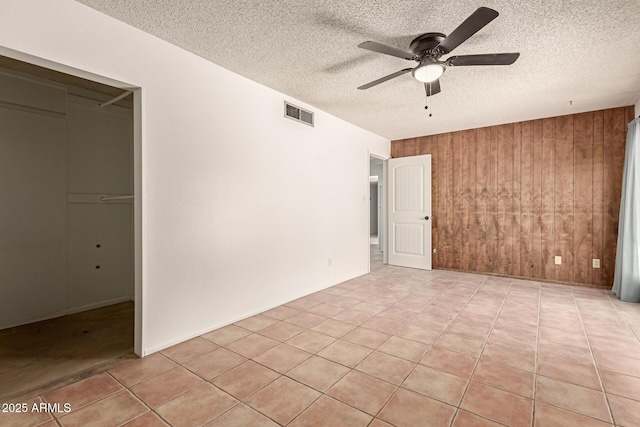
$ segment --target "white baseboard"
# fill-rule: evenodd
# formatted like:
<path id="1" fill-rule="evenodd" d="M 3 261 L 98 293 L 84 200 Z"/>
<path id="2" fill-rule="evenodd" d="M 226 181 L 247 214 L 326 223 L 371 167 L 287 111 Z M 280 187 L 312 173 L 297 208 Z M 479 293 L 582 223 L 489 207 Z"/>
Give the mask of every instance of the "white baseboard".
<path id="1" fill-rule="evenodd" d="M 4 325 L 0 324 L 0 330 L 2 330 L 25 325 L 53 319 L 68 315 L 99 308 L 124 302 L 134 300 L 133 296 L 127 296 L 110 300 L 94 303 L 79 307 L 55 312 L 41 317 L 36 317 L 15 323 L 11 323 Z"/>
<path id="2" fill-rule="evenodd" d="M 41 317 L 36 317 L 31 319 L 5 325 L 0 325 L 0 330 L 16 327 L 38 322 L 52 319 L 66 315 L 64 311 L 55 312 Z"/>
<path id="3" fill-rule="evenodd" d="M 133 296 L 125 296 L 109 300 L 93 303 L 78 307 L 72 308 L 67 309 L 65 314 L 70 315 L 68 314 L 73 314 L 94 309 L 116 304 L 128 301 L 133 301 Z"/>

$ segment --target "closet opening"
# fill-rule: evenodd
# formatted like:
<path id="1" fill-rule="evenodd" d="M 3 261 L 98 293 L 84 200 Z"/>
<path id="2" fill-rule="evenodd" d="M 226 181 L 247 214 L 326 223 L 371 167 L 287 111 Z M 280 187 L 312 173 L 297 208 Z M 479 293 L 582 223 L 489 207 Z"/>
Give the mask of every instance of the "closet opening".
<path id="1" fill-rule="evenodd" d="M 136 206 L 136 150 L 134 142 L 134 91 L 107 85 L 0 55 L 0 233 L 0 367 L 0 401 L 46 389 L 109 369 L 137 356 L 134 351 L 140 328 L 139 301 L 134 301 L 139 289 L 137 243 L 139 210 Z"/>

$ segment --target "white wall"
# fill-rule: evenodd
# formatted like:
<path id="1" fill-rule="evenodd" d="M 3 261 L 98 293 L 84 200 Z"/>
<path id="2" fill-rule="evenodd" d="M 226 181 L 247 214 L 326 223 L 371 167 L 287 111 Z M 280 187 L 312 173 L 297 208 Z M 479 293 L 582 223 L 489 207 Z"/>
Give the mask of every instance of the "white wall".
<path id="1" fill-rule="evenodd" d="M 66 309 L 66 142 L 65 91 L 57 87 L 42 85 L 0 73 L 0 103 L 0 108 L 0 329 L 62 315 Z"/>
<path id="2" fill-rule="evenodd" d="M 640 116 L 640 101 L 639 99 L 635 106 L 635 115 L 636 117 Z"/>
<path id="3" fill-rule="evenodd" d="M 0 54 L 19 56 L 25 54 L 88 72 L 141 87 L 142 191 L 142 250 L 143 334 L 142 351 L 144 355 L 227 323 L 367 272 L 368 261 L 367 232 L 367 152 L 388 158 L 391 142 L 299 102 L 291 101 L 316 112 L 316 126 L 312 128 L 283 118 L 283 101 L 290 98 L 255 83 L 73 1 L 3 0 L 0 4 Z"/>
<path id="4" fill-rule="evenodd" d="M 131 109 L 113 105 L 101 108 L 96 101 L 76 96 L 67 95 L 67 191 L 69 195 L 67 207 L 67 311 L 71 313 L 130 300 L 134 293 L 133 248 L 133 205 L 130 200 L 100 202 L 100 195 L 133 195 L 133 115 Z"/>

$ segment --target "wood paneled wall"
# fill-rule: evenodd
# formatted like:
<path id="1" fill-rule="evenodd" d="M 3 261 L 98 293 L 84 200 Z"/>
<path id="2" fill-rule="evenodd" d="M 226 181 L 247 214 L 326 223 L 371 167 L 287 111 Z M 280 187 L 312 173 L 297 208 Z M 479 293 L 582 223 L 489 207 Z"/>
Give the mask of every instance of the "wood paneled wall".
<path id="1" fill-rule="evenodd" d="M 432 154 L 432 187 L 433 247 L 438 250 L 433 256 L 433 268 L 453 269 L 606 287 L 612 286 L 613 280 L 627 123 L 634 119 L 633 106 L 394 141 L 391 146 L 392 157 Z M 601 268 L 592 268 L 592 259 L 601 259 Z M 562 256 L 562 265 L 555 265 L 555 256 Z"/>

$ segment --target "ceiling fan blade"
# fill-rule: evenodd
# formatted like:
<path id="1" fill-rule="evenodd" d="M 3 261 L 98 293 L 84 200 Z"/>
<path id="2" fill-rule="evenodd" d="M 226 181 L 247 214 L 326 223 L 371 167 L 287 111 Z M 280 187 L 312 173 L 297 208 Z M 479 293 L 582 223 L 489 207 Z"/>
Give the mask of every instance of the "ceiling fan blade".
<path id="1" fill-rule="evenodd" d="M 375 52 L 393 56 L 404 59 L 410 60 L 414 60 L 417 58 L 415 54 L 401 50 L 396 48 L 371 41 L 365 41 L 367 42 L 360 43 L 357 47 Z"/>
<path id="2" fill-rule="evenodd" d="M 424 84 L 425 88 L 426 96 L 428 97 L 440 93 L 441 89 L 439 81 L 439 79 L 435 80 L 435 81 L 427 83 Z"/>
<path id="3" fill-rule="evenodd" d="M 516 52 L 514 53 L 485 54 L 454 56 L 449 58 L 445 61 L 446 65 L 453 66 L 466 66 L 489 65 L 511 65 L 517 60 L 520 54 Z"/>
<path id="4" fill-rule="evenodd" d="M 413 69 L 412 68 L 408 68 L 396 72 L 376 80 L 364 85 L 357 88 L 357 89 L 362 90 L 364 90 L 384 82 L 409 72 Z"/>
<path id="5" fill-rule="evenodd" d="M 489 23 L 499 15 L 499 13 L 492 9 L 484 7 L 480 7 L 438 45 L 438 49 L 445 54 L 452 52 L 457 47 Z"/>

